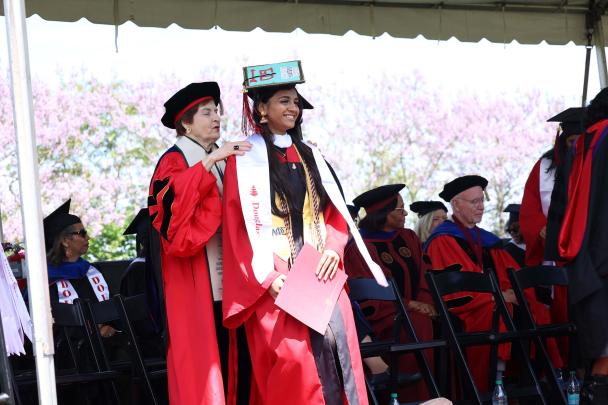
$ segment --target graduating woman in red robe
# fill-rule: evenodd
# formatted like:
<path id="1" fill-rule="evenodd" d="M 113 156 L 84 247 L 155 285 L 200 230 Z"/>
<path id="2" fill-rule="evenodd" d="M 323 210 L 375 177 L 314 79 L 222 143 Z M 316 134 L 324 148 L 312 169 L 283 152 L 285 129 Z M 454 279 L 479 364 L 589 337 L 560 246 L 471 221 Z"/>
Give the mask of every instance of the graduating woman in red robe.
<path id="1" fill-rule="evenodd" d="M 433 339 L 432 317 L 437 315 L 433 305 L 424 274 L 430 266 L 424 261 L 420 242 L 414 231 L 404 228 L 406 213 L 403 200 L 399 193 L 404 184 L 382 186 L 365 192 L 353 200 L 354 205 L 365 208 L 367 215 L 359 222 L 360 232 L 373 260 L 380 266 L 385 275 L 392 278 L 400 291 L 415 330 L 416 336 L 422 341 Z M 374 301 L 360 302 L 361 308 L 372 328 L 375 337 L 381 339 L 392 339 L 395 313 L 394 304 L 390 302 Z M 349 244 L 345 254 L 345 268 L 351 278 L 369 278 L 373 277 L 355 244 Z M 412 387 L 401 388 L 399 393 L 401 399 L 426 399 L 429 395 L 423 380 Z M 414 354 L 400 356 L 400 370 L 409 373 L 419 372 L 419 367 Z M 433 361 L 432 351 L 426 351 L 427 360 L 432 367 Z M 403 339 L 408 340 L 406 332 L 402 331 Z"/>
<path id="2" fill-rule="evenodd" d="M 297 256 L 304 243 L 309 243 L 323 254 L 317 272 L 319 278 L 331 278 L 338 271 L 343 271 L 342 261 L 344 248 L 348 237 L 347 222 L 353 223 L 334 179 L 318 150 L 302 141 L 300 127 L 303 108 L 311 107 L 297 92 L 292 84 L 248 91 L 255 103 L 251 111 L 246 99 L 244 108 L 251 117 L 250 125 L 256 128 L 256 133 L 248 137 L 253 150 L 245 156 L 228 160 L 225 174 L 223 239 L 224 253 L 224 323 L 229 329 L 245 324 L 253 371 L 251 404 L 277 405 L 344 404 L 368 404 L 359 349 L 350 302 L 344 289 L 340 294 L 325 335 L 320 334 L 277 307 L 274 302 L 289 272 L 290 265 Z M 381 282 L 387 282 L 377 268 Z"/>
<path id="3" fill-rule="evenodd" d="M 567 181 L 567 174 L 571 163 L 572 147 L 577 138 L 584 132 L 582 121 L 584 114 L 585 108 L 568 108 L 547 121 L 552 122 L 559 122 L 561 131 L 556 139 L 555 146 L 544 154 L 534 166 L 526 182 L 520 210 L 520 230 L 526 245 L 526 255 L 525 262 L 527 266 L 536 266 L 544 263 L 554 264 L 555 255 L 546 254 L 546 239 L 551 246 L 556 244 L 559 228 L 556 222 L 560 223 L 564 213 L 566 201 L 565 192 Z M 550 306 L 551 318 L 552 323 L 564 323 L 569 321 L 568 300 L 567 287 L 555 286 L 552 294 L 553 298 Z M 563 360 L 569 359 L 569 337 L 559 337 L 558 341 Z M 552 218 L 552 224 L 548 225 L 548 217 Z M 549 251 L 555 250 L 552 246 Z"/>
<path id="4" fill-rule="evenodd" d="M 149 211 L 153 227 L 160 234 L 162 279 L 164 290 L 168 336 L 167 360 L 169 395 L 170 403 L 176 405 L 221 405 L 225 403 L 222 377 L 217 345 L 213 312 L 213 302 L 205 246 L 215 234 L 221 222 L 221 205 L 216 176 L 210 170 L 217 171 L 219 162 L 231 155 L 242 154 L 250 148 L 247 142 L 225 143 L 220 149 L 206 144 L 219 138 L 220 123 L 218 111 L 220 100 L 219 86 L 215 82 L 191 83 L 179 91 L 165 103 L 166 112 L 162 119 L 163 125 L 177 130 L 178 138 L 176 144 L 164 153 L 157 165 L 151 181 L 149 196 Z"/>

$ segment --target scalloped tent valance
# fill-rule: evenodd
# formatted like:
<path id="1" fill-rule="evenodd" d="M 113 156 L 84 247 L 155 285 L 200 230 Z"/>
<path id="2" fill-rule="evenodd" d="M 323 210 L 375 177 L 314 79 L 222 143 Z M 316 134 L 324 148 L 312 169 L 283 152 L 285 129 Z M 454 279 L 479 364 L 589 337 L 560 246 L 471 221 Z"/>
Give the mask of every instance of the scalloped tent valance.
<path id="1" fill-rule="evenodd" d="M 545 41 L 550 44 L 565 44 L 571 41 L 580 45 L 586 44 L 586 16 L 592 8 L 596 15 L 603 15 L 606 5 L 606 0 L 519 0 L 502 2 L 486 0 L 446 0 L 441 2 L 425 0 L 386 0 L 376 1 L 342 0 L 136 0 L 26 0 L 27 15 L 37 14 L 46 20 L 63 21 L 74 21 L 85 18 L 94 23 L 117 25 L 129 21 L 143 27 L 165 27 L 173 23 L 185 28 L 208 29 L 217 26 L 227 30 L 248 31 L 258 27 L 270 32 L 290 32 L 299 27 L 306 32 L 341 35 L 351 30 L 363 35 L 375 36 L 387 33 L 396 37 L 412 38 L 422 34 L 426 39 L 444 40 L 454 37 L 462 41 L 477 42 L 483 38 L 496 43 L 508 43 L 514 40 L 524 44 L 535 44 Z"/>

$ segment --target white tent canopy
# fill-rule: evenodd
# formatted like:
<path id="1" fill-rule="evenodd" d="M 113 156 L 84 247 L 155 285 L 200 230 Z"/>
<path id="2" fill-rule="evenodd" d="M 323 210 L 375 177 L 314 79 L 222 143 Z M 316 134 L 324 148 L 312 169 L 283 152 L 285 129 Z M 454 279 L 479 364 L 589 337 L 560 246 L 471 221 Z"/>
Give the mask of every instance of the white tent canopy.
<path id="1" fill-rule="evenodd" d="M 18 157 L 22 212 L 28 255 L 26 261 L 29 270 L 30 306 L 34 328 L 34 350 L 36 358 L 40 404 L 56 405 L 53 348 L 46 262 L 42 232 L 42 219 L 33 113 L 25 16 L 36 14 L 47 20 L 74 21 L 85 18 L 94 23 L 119 25 L 129 20 L 142 27 L 166 27 L 174 22 L 184 28 L 207 29 L 217 26 L 227 30 L 248 31 L 258 27 L 270 32 L 290 32 L 299 27 L 307 32 L 342 35 L 351 30 L 363 35 L 377 36 L 386 32 L 395 37 L 411 38 L 422 35 L 428 39 L 445 40 L 454 37 L 462 41 L 477 42 L 484 38 L 493 42 L 508 43 L 514 40 L 524 44 L 535 44 L 545 41 L 550 44 L 565 44 L 571 41 L 580 45 L 588 45 L 586 75 L 588 70 L 592 40 L 597 52 L 601 87 L 608 86 L 603 33 L 605 29 L 603 17 L 608 7 L 608 0 L 518 0 L 508 1 L 474 0 L 448 0 L 442 1 L 414 0 L 145 0 L 2 0 L 6 21 Z"/>
<path id="2" fill-rule="evenodd" d="M 409 0 L 230 0 L 26 0 L 27 15 L 37 14 L 48 21 L 74 21 L 85 18 L 94 23 L 119 25 L 129 20 L 142 27 L 166 27 L 174 22 L 184 28 L 207 29 L 217 26 L 227 30 L 249 31 L 257 27 L 270 32 L 290 32 L 299 27 L 309 33 L 320 33 L 342 35 L 351 30 L 363 35 L 376 36 L 386 32 L 395 37 L 412 38 L 422 34 L 426 39 L 445 40 L 454 37 L 462 41 L 477 42 L 484 38 L 492 42 L 505 43 L 515 40 L 524 44 L 535 44 L 545 41 L 550 44 L 565 44 L 571 41 L 580 45 L 587 44 L 587 29 L 604 14 L 608 0 L 519 0 L 502 2 L 489 0 L 447 0 L 443 1 Z"/>

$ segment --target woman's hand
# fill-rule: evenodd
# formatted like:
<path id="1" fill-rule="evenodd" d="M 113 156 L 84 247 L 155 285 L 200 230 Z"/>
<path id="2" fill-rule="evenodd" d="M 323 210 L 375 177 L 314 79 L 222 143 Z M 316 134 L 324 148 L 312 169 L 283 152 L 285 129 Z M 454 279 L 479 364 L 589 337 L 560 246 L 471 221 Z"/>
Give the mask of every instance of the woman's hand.
<path id="1" fill-rule="evenodd" d="M 518 302 L 513 289 L 508 289 L 504 291 L 501 292 L 506 303 L 509 303 L 517 305 L 519 303 Z"/>
<path id="2" fill-rule="evenodd" d="M 286 275 L 281 274 L 273 281 L 271 285 L 268 289 L 268 293 L 274 298 L 272 299 L 276 299 L 285 282 L 286 278 Z"/>
<path id="3" fill-rule="evenodd" d="M 419 313 L 428 317 L 433 318 L 437 317 L 438 315 L 433 305 L 426 303 L 412 300 L 408 304 L 408 309 Z"/>
<path id="4" fill-rule="evenodd" d="M 318 266 L 315 273 L 319 280 L 331 280 L 336 273 L 340 260 L 340 256 L 335 251 L 331 250 L 325 250 L 322 256 Z"/>
<path id="5" fill-rule="evenodd" d="M 203 166 L 208 170 L 217 162 L 223 160 L 232 155 L 240 156 L 251 150 L 252 146 L 248 141 L 238 141 L 236 142 L 227 142 L 217 149 L 212 152 L 207 158 L 202 160 Z"/>
<path id="6" fill-rule="evenodd" d="M 117 330 L 111 326 L 109 325 L 103 324 L 99 324 L 101 325 L 98 325 L 100 333 L 102 337 L 106 338 L 114 336 L 117 332 Z"/>

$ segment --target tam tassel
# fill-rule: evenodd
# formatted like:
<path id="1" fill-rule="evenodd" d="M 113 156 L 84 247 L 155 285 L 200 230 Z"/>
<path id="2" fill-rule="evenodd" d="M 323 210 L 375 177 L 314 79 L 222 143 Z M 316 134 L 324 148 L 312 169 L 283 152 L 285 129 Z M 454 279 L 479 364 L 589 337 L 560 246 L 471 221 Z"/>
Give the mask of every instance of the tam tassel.
<path id="1" fill-rule="evenodd" d="M 243 90 L 243 101 L 242 118 L 242 122 L 241 129 L 243 134 L 247 136 L 253 133 L 262 133 L 262 129 L 257 125 L 254 119 L 249 102 L 247 92 L 246 90 Z"/>

